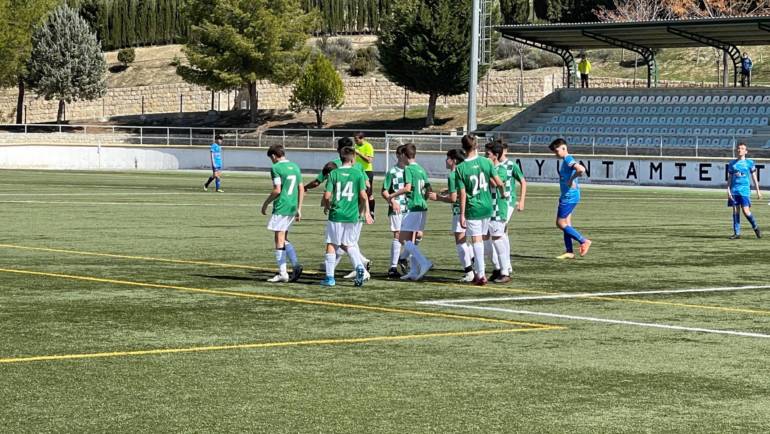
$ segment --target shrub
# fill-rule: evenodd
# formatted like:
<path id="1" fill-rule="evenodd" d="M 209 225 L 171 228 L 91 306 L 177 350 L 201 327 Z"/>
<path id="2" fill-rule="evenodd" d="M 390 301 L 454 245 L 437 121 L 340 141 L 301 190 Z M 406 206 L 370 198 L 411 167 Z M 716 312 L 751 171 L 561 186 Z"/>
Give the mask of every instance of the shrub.
<path id="1" fill-rule="evenodd" d="M 353 48 L 352 41 L 348 38 L 329 38 L 325 36 L 316 41 L 316 46 L 319 51 L 332 62 L 336 69 L 337 68 L 344 64 L 349 64 L 354 58 L 356 53 Z"/>
<path id="2" fill-rule="evenodd" d="M 372 46 L 367 48 L 357 50 L 355 56 L 350 65 L 349 72 L 351 76 L 363 76 L 375 70 L 377 66 L 377 61 L 378 53 L 376 47 Z"/>
<path id="3" fill-rule="evenodd" d="M 119 50 L 117 57 L 118 61 L 127 67 L 135 61 L 135 52 L 134 48 L 127 48 Z"/>

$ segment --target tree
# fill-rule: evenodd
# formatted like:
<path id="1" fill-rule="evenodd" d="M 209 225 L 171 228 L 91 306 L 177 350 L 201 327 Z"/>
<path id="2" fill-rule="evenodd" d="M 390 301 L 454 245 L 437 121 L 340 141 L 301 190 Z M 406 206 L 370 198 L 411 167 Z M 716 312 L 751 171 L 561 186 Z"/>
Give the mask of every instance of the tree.
<path id="1" fill-rule="evenodd" d="M 176 71 L 186 81 L 205 86 L 212 90 L 223 90 L 248 85 L 251 111 L 251 123 L 255 123 L 257 118 L 257 81 L 265 79 L 277 84 L 288 84 L 298 77 L 310 51 L 304 45 L 315 21 L 315 15 L 303 13 L 298 0 L 188 0 L 183 12 L 191 25 L 191 35 L 183 50 L 191 66 L 180 65 Z"/>
<path id="2" fill-rule="evenodd" d="M 307 108 L 312 109 L 316 115 L 316 123 L 318 128 L 323 127 L 323 112 L 331 107 L 336 109 L 342 105 L 344 98 L 344 86 L 342 80 L 332 64 L 325 56 L 318 54 L 305 69 L 295 85 L 290 102 L 290 109 L 296 112 L 302 111 Z"/>
<path id="3" fill-rule="evenodd" d="M 16 86 L 18 90 L 16 113 L 16 123 L 23 123 L 24 100 L 26 91 L 26 67 L 32 47 L 32 41 L 31 37 L 33 30 L 53 5 L 56 0 L 0 0 L 0 23 L 13 23 L 13 25 L 0 25 L 0 78 L 0 87 L 11 87 Z"/>
<path id="4" fill-rule="evenodd" d="M 106 91 L 105 77 L 106 61 L 101 51 L 95 34 L 89 27 L 85 20 L 73 9 L 63 4 L 52 12 L 43 24 L 36 29 L 32 37 L 32 50 L 28 66 L 29 74 L 28 79 L 31 86 L 47 100 L 59 99 L 57 122 L 62 121 L 65 103 L 83 99 L 90 100 L 103 96 Z"/>
<path id="5" fill-rule="evenodd" d="M 135 56 L 136 56 L 134 48 L 126 48 L 118 51 L 117 60 L 123 64 L 126 69 L 135 61 Z"/>
<path id="6" fill-rule="evenodd" d="M 383 21 L 378 46 L 380 58 L 384 74 L 392 81 L 410 91 L 428 94 L 428 107 L 425 125 L 430 126 L 434 124 L 436 103 L 439 96 L 461 94 L 467 91 L 470 74 L 471 14 L 471 5 L 469 0 L 407 0 L 393 5 L 393 13 Z M 478 76 L 483 77 L 487 67 L 481 67 Z"/>

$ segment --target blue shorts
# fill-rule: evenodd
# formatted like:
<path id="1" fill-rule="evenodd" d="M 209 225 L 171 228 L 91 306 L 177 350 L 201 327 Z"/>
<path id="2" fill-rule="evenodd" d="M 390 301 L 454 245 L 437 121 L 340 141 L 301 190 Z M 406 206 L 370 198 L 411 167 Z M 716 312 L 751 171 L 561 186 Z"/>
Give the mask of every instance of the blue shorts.
<path id="1" fill-rule="evenodd" d="M 728 198 L 727 205 L 729 207 L 751 207 L 751 201 L 750 196 L 746 196 L 733 194 L 731 199 Z"/>
<path id="2" fill-rule="evenodd" d="M 572 213 L 579 202 L 569 203 L 565 203 L 560 201 L 557 210 L 557 218 L 561 219 L 566 218 Z"/>

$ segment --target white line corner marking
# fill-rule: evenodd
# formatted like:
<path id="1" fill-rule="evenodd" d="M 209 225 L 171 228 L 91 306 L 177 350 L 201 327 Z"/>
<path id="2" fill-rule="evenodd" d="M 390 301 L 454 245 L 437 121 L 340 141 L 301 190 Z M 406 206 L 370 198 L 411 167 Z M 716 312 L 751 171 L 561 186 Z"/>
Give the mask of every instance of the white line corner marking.
<path id="1" fill-rule="evenodd" d="M 770 289 L 770 285 L 753 285 L 749 286 L 706 288 L 671 290 L 629 291 L 542 295 L 536 296 L 518 296 L 489 298 L 434 300 L 419 302 L 417 304 L 439 306 L 449 308 L 456 308 L 508 313 L 578 321 L 582 321 L 672 330 L 724 335 L 759 338 L 770 338 L 770 334 L 724 330 L 709 329 L 696 327 L 689 327 L 656 323 L 650 323 L 594 317 L 570 315 L 484 306 L 473 305 L 473 303 L 484 303 L 506 301 L 526 301 L 572 299 L 598 297 L 664 294 L 698 293 L 749 290 L 758 289 Z"/>

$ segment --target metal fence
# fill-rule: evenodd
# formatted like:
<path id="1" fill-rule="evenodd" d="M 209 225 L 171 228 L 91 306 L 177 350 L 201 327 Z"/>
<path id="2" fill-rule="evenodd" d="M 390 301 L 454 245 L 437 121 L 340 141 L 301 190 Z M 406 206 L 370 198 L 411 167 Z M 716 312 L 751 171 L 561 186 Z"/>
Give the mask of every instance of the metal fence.
<path id="1" fill-rule="evenodd" d="M 42 143 L 47 144 L 80 144 L 162 146 L 204 146 L 210 144 L 218 134 L 225 138 L 225 146 L 266 148 L 276 144 L 292 149 L 336 149 L 337 140 L 361 132 L 376 149 L 393 151 L 399 144 L 410 142 L 416 144 L 420 150 L 444 152 L 450 149 L 459 147 L 462 133 L 454 132 L 439 133 L 408 130 L 240 128 L 153 126 L 27 124 L 0 124 L 0 144 Z M 748 142 L 753 156 L 770 158 L 770 136 L 752 135 L 711 136 L 701 135 L 684 136 L 667 134 L 618 136 L 617 134 L 559 135 L 524 130 L 479 132 L 482 143 L 502 137 L 509 145 L 509 153 L 548 153 L 547 146 L 554 137 L 563 137 L 569 142 L 572 153 L 590 155 L 725 157 L 733 156 L 735 144 L 739 142 Z"/>

